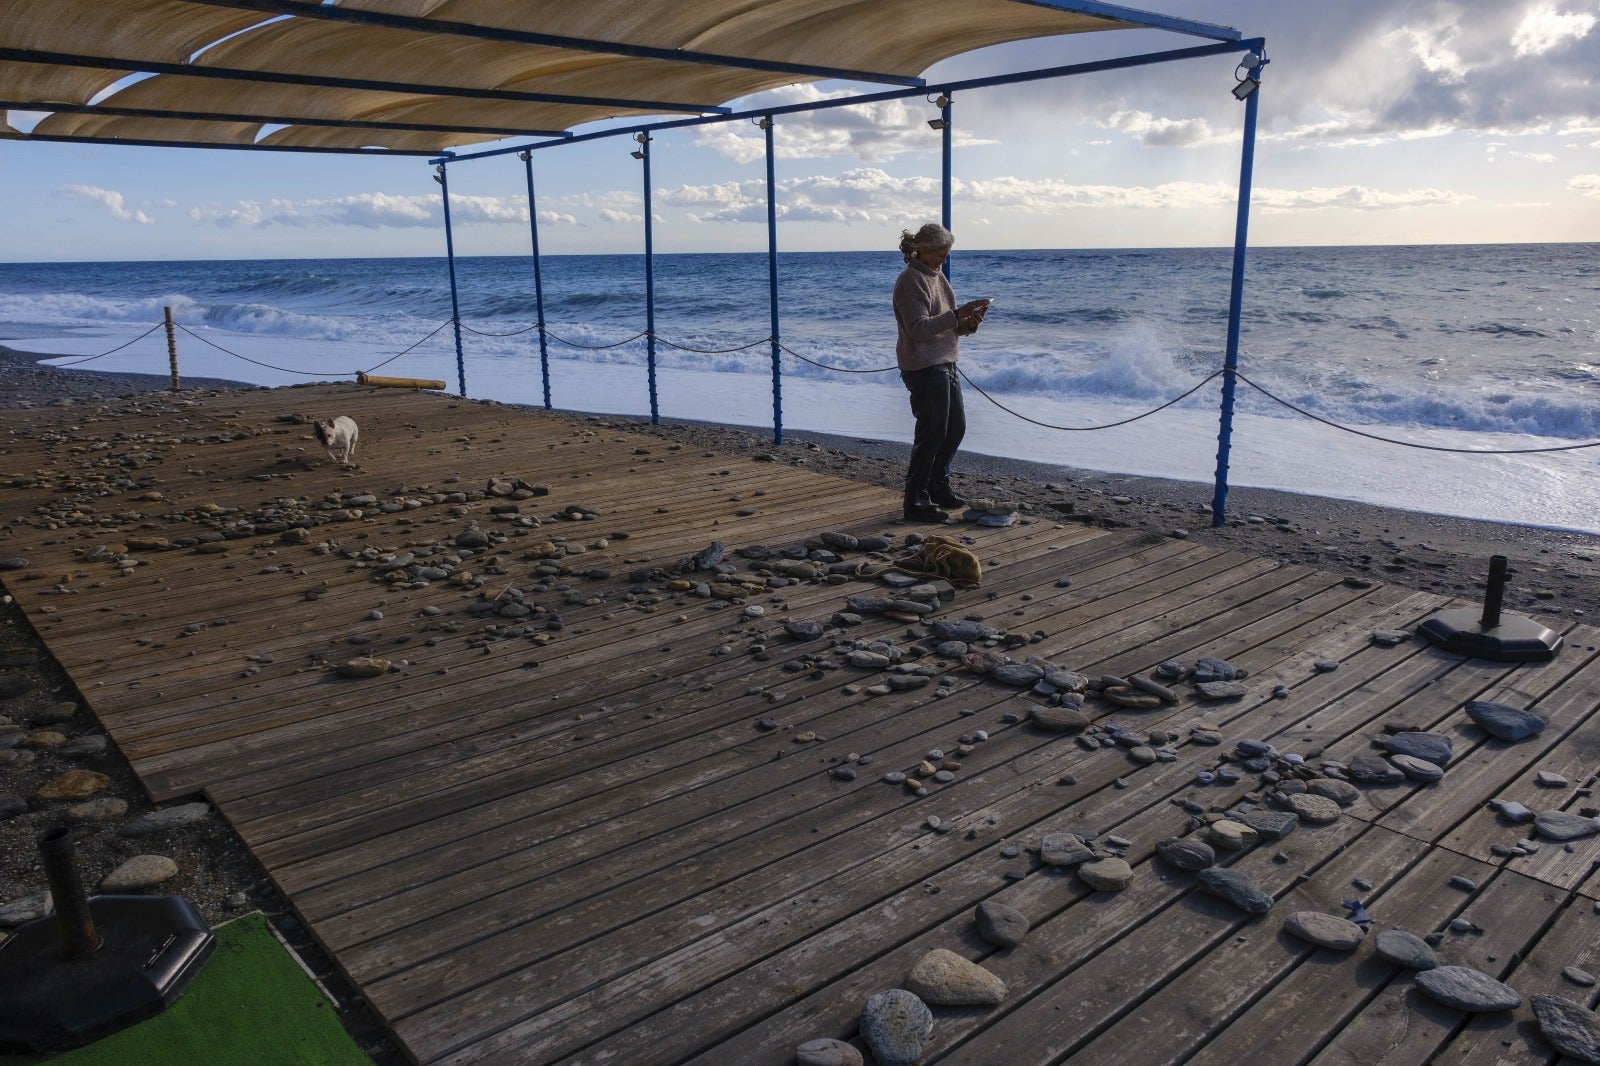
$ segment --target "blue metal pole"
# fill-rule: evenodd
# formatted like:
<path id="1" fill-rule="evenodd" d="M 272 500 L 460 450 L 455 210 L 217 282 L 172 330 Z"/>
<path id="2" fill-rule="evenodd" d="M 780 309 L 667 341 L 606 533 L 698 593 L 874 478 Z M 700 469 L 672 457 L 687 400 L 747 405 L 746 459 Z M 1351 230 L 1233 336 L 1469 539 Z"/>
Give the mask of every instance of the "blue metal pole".
<path id="1" fill-rule="evenodd" d="M 769 271 L 769 291 L 772 379 L 774 413 L 773 436 L 775 446 L 783 444 L 781 381 L 779 295 L 777 260 L 775 175 L 773 119 L 769 114 L 760 121 L 765 134 Z"/>
<path id="2" fill-rule="evenodd" d="M 1220 414 L 1219 443 L 1212 510 L 1212 525 L 1217 528 L 1225 524 L 1225 510 L 1228 487 L 1227 482 L 1241 325 L 1242 293 L 1244 284 L 1248 221 L 1259 96 L 1259 88 L 1246 98 L 1246 103 L 1229 310 L 1229 318 Z"/>
<path id="3" fill-rule="evenodd" d="M 647 132 L 637 135 L 643 166 L 643 188 L 647 314 L 647 355 L 649 396 L 652 425 L 659 425 L 660 421 L 657 393 L 656 354 L 656 337 L 654 327 L 653 242 L 650 150 L 651 136 Z"/>
<path id="4" fill-rule="evenodd" d="M 543 294 L 535 191 L 531 161 L 531 152 L 523 151 L 520 156 L 525 164 L 536 302 L 537 327 L 538 331 L 544 406 L 549 410 L 552 406 L 552 401 Z"/>
<path id="5" fill-rule="evenodd" d="M 941 223 L 946 230 L 950 230 L 952 221 L 952 201 L 951 196 L 952 174 L 952 145 L 951 98 L 946 93 L 940 99 L 942 125 L 941 214 Z M 951 275 L 951 268 L 948 257 L 942 266 L 948 279 Z"/>
<path id="6" fill-rule="evenodd" d="M 453 237 L 447 176 L 445 164 L 438 164 L 436 168 L 435 180 L 440 184 L 442 190 L 444 219 L 446 232 L 447 254 L 451 290 L 452 320 L 457 358 L 459 394 L 465 398 L 467 394 L 464 367 L 464 359 L 458 297 L 458 287 L 453 244 Z"/>

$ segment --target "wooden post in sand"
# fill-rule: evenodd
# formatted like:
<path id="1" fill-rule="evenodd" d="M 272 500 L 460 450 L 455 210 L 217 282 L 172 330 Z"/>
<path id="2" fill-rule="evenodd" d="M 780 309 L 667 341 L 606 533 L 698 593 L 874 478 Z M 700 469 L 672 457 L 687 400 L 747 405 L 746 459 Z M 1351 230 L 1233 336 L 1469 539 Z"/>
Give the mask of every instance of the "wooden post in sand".
<path id="1" fill-rule="evenodd" d="M 171 307 L 164 307 L 164 321 L 168 350 L 172 392 L 180 391 L 180 382 L 174 324 Z"/>

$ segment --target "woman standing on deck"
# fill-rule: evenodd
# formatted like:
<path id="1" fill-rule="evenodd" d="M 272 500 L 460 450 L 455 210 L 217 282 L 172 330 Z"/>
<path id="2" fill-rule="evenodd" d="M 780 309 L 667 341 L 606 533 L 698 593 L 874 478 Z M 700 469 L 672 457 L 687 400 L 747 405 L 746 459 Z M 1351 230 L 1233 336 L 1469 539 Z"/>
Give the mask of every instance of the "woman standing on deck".
<path id="1" fill-rule="evenodd" d="M 953 245 L 953 235 L 941 225 L 929 222 L 914 234 L 903 230 L 899 247 L 906 264 L 894 287 L 893 307 L 898 329 L 896 352 L 902 379 L 908 390 L 916 428 L 904 491 L 904 519 L 920 522 L 942 522 L 948 515 L 940 508 L 959 508 L 965 504 L 949 483 L 950 464 L 965 434 L 964 406 L 957 372 L 958 336 L 974 333 L 987 312 L 988 300 L 976 300 L 956 307 L 952 287 L 941 269 Z"/>

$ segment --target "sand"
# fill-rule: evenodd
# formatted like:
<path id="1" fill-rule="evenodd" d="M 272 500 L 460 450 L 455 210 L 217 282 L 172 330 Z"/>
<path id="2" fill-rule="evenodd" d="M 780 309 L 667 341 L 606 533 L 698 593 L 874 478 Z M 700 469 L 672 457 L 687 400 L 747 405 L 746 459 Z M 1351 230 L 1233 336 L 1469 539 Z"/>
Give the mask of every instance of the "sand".
<path id="1" fill-rule="evenodd" d="M 1600 536 L 1435 515 L 1281 491 L 1231 487 L 1223 527 L 1212 526 L 1210 484 L 1091 471 L 963 452 L 956 462 L 956 487 L 970 497 L 1003 497 L 1041 508 L 1066 498 L 1075 505 L 1075 520 L 1158 532 L 1395 585 L 1481 601 L 1491 555 L 1505 555 L 1511 564 L 1504 609 L 1538 615 L 1548 625 L 1561 618 L 1591 619 L 1600 608 Z M 155 375 L 68 370 L 38 364 L 41 357 L 0 346 L 0 407 L 87 401 L 166 389 L 169 379 Z M 790 430 L 787 445 L 815 445 L 826 469 L 853 479 L 899 488 L 908 448 L 905 444 Z M 600 420 L 659 437 L 735 453 L 772 450 L 771 431 L 674 420 L 652 428 L 646 418 L 559 412 L 560 417 Z M 184 389 L 226 389 L 259 387 L 213 379 L 184 379 Z"/>

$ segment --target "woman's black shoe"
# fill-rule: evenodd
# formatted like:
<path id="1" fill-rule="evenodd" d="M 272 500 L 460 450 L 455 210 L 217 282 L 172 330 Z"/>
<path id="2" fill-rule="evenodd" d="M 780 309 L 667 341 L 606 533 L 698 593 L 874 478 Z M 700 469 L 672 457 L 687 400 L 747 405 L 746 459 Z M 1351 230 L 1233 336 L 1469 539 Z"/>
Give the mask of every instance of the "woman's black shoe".
<path id="1" fill-rule="evenodd" d="M 930 504 L 920 502 L 915 504 L 909 504 L 904 507 L 903 515 L 905 520 L 909 521 L 927 523 L 944 523 L 949 516 L 944 511 Z"/>
<path id="2" fill-rule="evenodd" d="M 937 484 L 930 486 L 929 495 L 933 503 L 942 508 L 953 509 L 958 509 L 966 507 L 967 501 L 956 494 L 947 482 L 941 486 Z"/>

